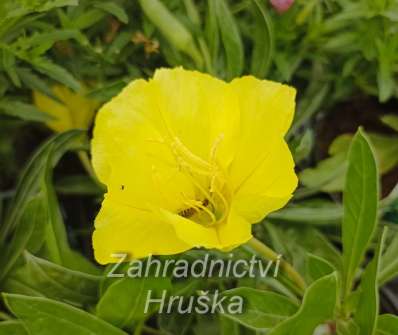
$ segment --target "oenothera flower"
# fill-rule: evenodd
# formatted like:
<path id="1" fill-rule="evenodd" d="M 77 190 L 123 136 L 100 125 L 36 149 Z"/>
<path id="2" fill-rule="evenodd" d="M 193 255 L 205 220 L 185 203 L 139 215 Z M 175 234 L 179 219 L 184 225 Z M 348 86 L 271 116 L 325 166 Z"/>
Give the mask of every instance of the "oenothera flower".
<path id="1" fill-rule="evenodd" d="M 293 159 L 284 137 L 293 117 L 295 104 L 295 90 L 285 85 L 248 76 L 236 79 L 228 83 L 198 72 L 179 69 L 159 69 L 151 80 L 135 80 L 100 110 L 96 119 L 92 147 L 93 165 L 99 179 L 109 188 L 96 219 L 93 240 L 96 259 L 101 263 L 116 262 L 112 254 L 119 252 L 129 253 L 131 257 L 140 258 L 152 254 L 168 255 L 178 253 L 196 247 L 231 249 L 251 239 L 251 224 L 260 221 L 269 213 L 285 205 L 297 185 Z"/>
<path id="2" fill-rule="evenodd" d="M 63 132 L 72 129 L 88 129 L 91 125 L 95 111 L 99 105 L 96 101 L 86 98 L 83 93 L 76 93 L 64 86 L 60 85 L 56 85 L 51 88 L 54 96 L 58 98 L 59 102 L 37 91 L 32 92 L 35 105 L 41 110 L 47 113 L 53 117 L 52 121 L 47 122 L 48 127 L 57 132 Z"/>

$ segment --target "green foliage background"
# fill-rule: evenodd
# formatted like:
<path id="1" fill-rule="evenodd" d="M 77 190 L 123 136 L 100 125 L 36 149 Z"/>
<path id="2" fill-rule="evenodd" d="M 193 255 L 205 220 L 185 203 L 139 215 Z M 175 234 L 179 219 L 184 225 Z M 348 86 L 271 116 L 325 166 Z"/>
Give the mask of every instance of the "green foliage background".
<path id="1" fill-rule="evenodd" d="M 379 175 L 392 171 L 398 162 L 398 115 L 385 115 L 382 121 L 392 129 L 388 134 L 368 133 L 360 129 L 356 135 L 338 136 L 329 148 L 330 158 L 314 162 L 318 141 L 316 123 L 320 116 L 331 112 L 339 102 L 350 100 L 354 95 L 369 96 L 396 107 L 398 62 L 398 2 L 394 0 L 297 0 L 290 10 L 279 15 L 266 0 L 168 0 L 111 1 L 75 0 L 1 0 L 0 6 L 0 287 L 3 297 L 0 313 L 0 334 L 30 335 L 63 334 L 265 334 L 312 335 L 317 327 L 320 334 L 398 334 L 398 316 L 380 310 L 380 295 L 398 275 L 398 201 L 398 186 L 382 198 L 379 191 Z M 87 132 L 77 129 L 52 136 L 45 126 L 50 117 L 32 104 L 32 89 L 56 99 L 50 87 L 57 82 L 77 92 L 84 86 L 89 89 L 86 96 L 103 104 L 115 95 L 132 79 L 150 76 L 160 66 L 181 66 L 210 73 L 226 80 L 245 74 L 290 83 L 299 90 L 297 115 L 288 138 L 300 172 L 301 185 L 289 206 L 274 214 L 255 227 L 255 235 L 281 254 L 305 277 L 308 287 L 303 293 L 283 274 L 280 279 L 232 279 L 174 282 L 169 278 L 110 279 L 105 277 L 106 270 L 97 266 L 92 259 L 90 240 L 94 216 L 104 191 L 69 151 L 84 152 L 89 150 Z M 237 293 L 245 298 L 247 308 L 242 315 L 217 314 L 213 315 L 143 314 L 142 307 L 147 288 L 165 289 L 195 296 L 200 290 L 219 289 L 226 295 Z M 238 249 L 235 257 L 248 258 L 256 251 L 244 246 Z M 185 254 L 193 260 L 204 255 L 200 250 Z M 398 305 L 398 291 L 394 289 L 392 303 Z M 220 253 L 211 252 L 214 257 L 224 257 Z"/>

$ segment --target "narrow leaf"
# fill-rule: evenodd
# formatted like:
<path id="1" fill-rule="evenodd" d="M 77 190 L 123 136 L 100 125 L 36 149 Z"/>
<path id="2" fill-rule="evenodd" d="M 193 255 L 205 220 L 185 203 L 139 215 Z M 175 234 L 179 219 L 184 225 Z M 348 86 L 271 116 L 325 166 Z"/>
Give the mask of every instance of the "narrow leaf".
<path id="1" fill-rule="evenodd" d="M 212 0 L 207 0 L 207 9 L 208 7 L 207 14 L 205 24 L 205 34 L 207 43 L 209 47 L 212 61 L 213 65 L 217 63 L 220 43 L 220 33 L 218 25 L 217 17 L 216 12 L 216 2 Z"/>
<path id="2" fill-rule="evenodd" d="M 329 320 L 333 319 L 338 294 L 337 291 L 337 274 L 333 273 L 316 281 L 307 289 L 301 306 L 298 312 L 293 316 L 282 322 L 268 333 L 268 335 L 312 335 L 317 326 Z"/>
<path id="3" fill-rule="evenodd" d="M 336 269 L 331 263 L 324 259 L 316 255 L 310 254 L 308 256 L 308 273 L 313 280 L 315 281 L 319 279 L 336 271 Z"/>
<path id="4" fill-rule="evenodd" d="M 18 101 L 0 101 L 0 114 L 3 113 L 10 116 L 16 117 L 23 120 L 30 121 L 43 122 L 47 122 L 53 119 L 49 114 L 43 112 L 38 109 L 33 105 L 25 103 Z"/>
<path id="5" fill-rule="evenodd" d="M 355 322 L 355 321 L 351 319 L 349 320 L 338 320 L 337 323 L 337 335 L 359 335 L 359 327 Z"/>
<path id="6" fill-rule="evenodd" d="M 384 242 L 387 230 L 386 227 L 383 232 L 374 257 L 370 264 L 367 267 L 362 277 L 360 289 L 360 296 L 357 309 L 354 318 L 360 329 L 360 335 L 374 335 L 376 329 L 377 317 L 379 313 L 379 297 L 377 279 L 379 273 L 380 263 Z"/>
<path id="7" fill-rule="evenodd" d="M 10 242 L 6 246 L 2 248 L 2 253 L 0 257 L 0 267 L 2 270 L 0 274 L 0 281 L 2 281 L 18 260 L 24 249 L 29 247 L 29 242 L 36 250 L 43 242 L 44 236 L 37 236 L 33 241 L 32 237 L 35 231 L 42 232 L 44 230 L 40 228 L 46 226 L 47 219 L 44 207 L 43 197 L 38 196 L 34 197 L 27 203 L 22 215 L 20 222 L 15 231 Z"/>
<path id="8" fill-rule="evenodd" d="M 36 59 L 30 62 L 36 67 L 36 69 L 40 72 L 61 83 L 71 88 L 76 91 L 80 91 L 81 87 L 80 83 L 64 68 L 44 58 L 39 58 L 41 59 Z"/>
<path id="9" fill-rule="evenodd" d="M 280 322 L 295 313 L 298 309 L 297 304 L 290 299 L 286 297 L 273 292 L 254 289 L 254 288 L 243 287 L 224 291 L 222 296 L 241 296 L 244 300 L 244 310 L 242 314 L 229 314 L 227 310 L 222 315 L 247 327 L 254 329 L 268 329 L 273 327 Z"/>
<path id="10" fill-rule="evenodd" d="M 244 57 L 243 47 L 241 38 L 240 33 L 235 20 L 225 0 L 217 0 L 215 7 L 220 30 L 221 30 L 221 36 L 226 55 L 227 63 L 227 71 L 226 75 L 227 79 L 231 79 L 238 76 L 242 73 L 243 69 Z"/>
<path id="11" fill-rule="evenodd" d="M 269 68 L 271 64 L 274 50 L 274 40 L 272 23 L 271 19 L 266 11 L 264 7 L 264 3 L 259 0 L 253 0 L 256 24 L 255 23 L 254 38 L 253 36 L 254 47 L 251 62 L 251 73 L 256 76 L 260 78 L 264 78 L 267 74 Z"/>
<path id="12" fill-rule="evenodd" d="M 141 320 L 149 316 L 157 305 L 152 303 L 146 313 L 145 307 L 149 293 L 152 299 L 159 298 L 166 289 L 170 288 L 170 283 L 169 278 L 157 277 L 130 278 L 126 277 L 115 281 L 109 286 L 101 298 L 97 306 L 96 313 L 97 316 L 119 327 L 126 327 L 134 321 Z M 119 302 L 115 306 L 115 301 Z"/>
<path id="13" fill-rule="evenodd" d="M 398 316 L 389 314 L 386 314 L 378 316 L 377 323 L 377 328 L 376 335 L 397 335 L 398 331 Z"/>
<path id="14" fill-rule="evenodd" d="M 4 300 L 9 310 L 17 317 L 22 320 L 30 335 L 71 335 L 69 334 L 80 335 L 102 334 L 111 335 L 127 335 L 121 330 L 116 328 L 102 320 L 80 309 L 75 308 L 69 305 L 45 298 L 35 297 L 30 297 L 21 295 L 9 294 L 3 294 Z"/>
<path id="15" fill-rule="evenodd" d="M 109 13 L 114 16 L 120 21 L 126 24 L 130 21 L 129 20 L 128 16 L 123 7 L 119 6 L 117 3 L 113 2 L 97 2 L 99 3 L 95 3 L 94 7 L 101 9 Z"/>
<path id="16" fill-rule="evenodd" d="M 22 322 L 18 321 L 3 321 L 5 322 L 0 322 L 0 335 L 29 335 L 24 327 Z"/>
<path id="17" fill-rule="evenodd" d="M 43 296 L 59 301 L 70 303 L 79 306 L 83 306 L 95 303 L 97 299 L 97 293 L 99 285 L 100 277 L 72 270 L 58 265 L 41 258 L 36 257 L 26 251 L 24 254 L 24 264 L 18 268 L 15 272 L 11 274 L 10 279 L 26 285 L 39 292 Z M 11 291 L 4 289 L 9 293 L 24 293 L 14 289 Z"/>
<path id="18" fill-rule="evenodd" d="M 358 267 L 362 261 L 377 224 L 378 198 L 378 178 L 376 162 L 369 141 L 361 129 L 359 130 L 353 139 L 348 157 L 349 163 L 344 192 L 344 214 L 342 230 L 343 240 L 344 284 L 344 295 L 348 296 Z"/>
<path id="19" fill-rule="evenodd" d="M 382 257 L 382 264 L 379 277 L 379 281 L 380 285 L 382 285 L 398 276 L 398 233 L 396 233 L 392 241 L 389 245 L 385 253 Z"/>

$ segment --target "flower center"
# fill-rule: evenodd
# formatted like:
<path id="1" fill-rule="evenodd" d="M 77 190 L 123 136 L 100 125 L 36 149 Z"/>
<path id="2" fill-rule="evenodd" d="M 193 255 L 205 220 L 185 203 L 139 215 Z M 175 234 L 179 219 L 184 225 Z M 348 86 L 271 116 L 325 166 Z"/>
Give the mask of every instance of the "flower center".
<path id="1" fill-rule="evenodd" d="M 225 174 L 216 161 L 216 153 L 220 143 L 224 135 L 220 135 L 214 142 L 210 151 L 209 159 L 206 160 L 196 155 L 183 144 L 178 137 L 175 137 L 171 145 L 172 151 L 181 172 L 185 174 L 195 187 L 197 198 L 191 199 L 183 194 L 183 207 L 179 210 L 178 214 L 184 217 L 206 226 L 212 226 L 220 224 L 224 222 L 229 211 L 229 204 L 230 194 L 228 190 Z"/>

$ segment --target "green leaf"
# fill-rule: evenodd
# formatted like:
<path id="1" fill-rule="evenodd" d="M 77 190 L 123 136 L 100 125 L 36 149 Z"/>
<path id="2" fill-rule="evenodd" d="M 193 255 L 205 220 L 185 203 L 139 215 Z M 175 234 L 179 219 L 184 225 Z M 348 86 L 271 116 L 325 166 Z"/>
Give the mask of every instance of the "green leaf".
<path id="1" fill-rule="evenodd" d="M 398 132 L 398 116 L 391 114 L 387 114 L 382 117 L 381 120 L 384 124 L 390 127 Z"/>
<path id="2" fill-rule="evenodd" d="M 131 278 L 128 277 L 116 280 L 106 289 L 97 306 L 96 315 L 114 325 L 122 328 L 128 326 L 134 321 L 142 320 L 152 314 L 157 305 L 151 303 L 149 310 L 145 314 L 145 306 L 147 302 L 147 298 L 150 293 L 150 298 L 159 298 L 163 292 L 171 287 L 170 278 L 158 277 L 153 277 Z"/>
<path id="3" fill-rule="evenodd" d="M 42 183 L 41 188 L 47 203 L 48 223 L 46 226 L 45 237 L 45 250 L 47 258 L 53 262 L 81 272 L 87 272 L 93 274 L 97 274 L 99 271 L 94 265 L 83 256 L 70 248 L 65 227 L 55 191 L 52 181 L 52 171 L 53 173 L 52 159 L 51 154 L 44 168 L 45 172 L 42 177 Z"/>
<path id="4" fill-rule="evenodd" d="M 201 335 L 205 334 L 210 335 L 220 335 L 219 322 L 218 323 L 219 319 L 218 320 L 217 315 L 211 314 L 200 314 L 196 315 L 196 322 L 193 326 L 192 328 L 193 332 L 193 335 Z"/>
<path id="5" fill-rule="evenodd" d="M 92 26 L 102 20 L 106 15 L 106 13 L 102 10 L 95 8 L 86 11 L 82 11 L 81 15 L 80 15 L 72 20 L 68 17 L 62 16 L 62 18 L 65 22 L 64 26 L 67 27 L 82 30 L 86 29 Z"/>
<path id="6" fill-rule="evenodd" d="M 218 60 L 219 49 L 220 45 L 220 33 L 218 25 L 217 17 L 216 12 L 216 2 L 212 0 L 207 0 L 207 12 L 205 24 L 205 31 L 206 41 L 210 51 L 212 62 L 214 64 L 216 64 Z"/>
<path id="7" fill-rule="evenodd" d="M 286 222 L 294 222 L 303 223 L 311 225 L 335 225 L 340 223 L 343 216 L 343 207 L 339 204 L 331 203 L 326 205 L 318 206 L 314 206 L 304 205 L 287 207 L 280 210 L 269 215 L 268 218 L 272 219 L 279 220 Z"/>
<path id="8" fill-rule="evenodd" d="M 229 319 L 221 314 L 220 313 L 219 317 L 220 335 L 240 335 L 239 326 L 239 324 L 231 319 Z"/>
<path id="9" fill-rule="evenodd" d="M 75 6 L 78 4 L 78 0 L 52 0 L 30 1 L 2 0 L 0 7 L 0 23 L 2 18 L 11 18 L 23 16 L 35 12 L 45 12 L 57 7 L 68 6 Z"/>
<path id="10" fill-rule="evenodd" d="M 295 116 L 294 122 L 287 135 L 293 134 L 301 127 L 305 124 L 306 121 L 318 111 L 324 102 L 329 93 L 330 89 L 330 83 L 323 83 L 319 86 L 321 84 L 316 84 L 314 89 L 308 89 L 302 97 L 297 107 L 298 110 Z M 311 86 L 308 88 L 312 88 Z"/>
<path id="11" fill-rule="evenodd" d="M 376 329 L 377 317 L 379 313 L 379 298 L 377 278 L 379 273 L 380 263 L 385 238 L 387 230 L 385 227 L 381 236 L 374 258 L 367 267 L 362 276 L 360 288 L 360 296 L 357 309 L 354 315 L 354 321 L 359 325 L 361 335 L 374 335 Z"/>
<path id="12" fill-rule="evenodd" d="M 95 303 L 97 299 L 97 294 L 99 285 L 100 277 L 72 270 L 50 262 L 44 259 L 38 258 L 27 252 L 24 252 L 24 264 L 18 268 L 15 272 L 10 275 L 9 279 L 20 283 L 30 287 L 43 296 L 59 301 L 70 303 L 75 305 L 82 306 Z M 7 290 L 7 283 L 6 281 L 4 291 L 10 293 L 24 293 L 14 290 Z"/>
<path id="13" fill-rule="evenodd" d="M 68 150 L 82 148 L 84 144 L 84 132 L 79 130 L 73 130 L 61 134 L 55 135 L 42 145 L 38 149 L 21 174 L 17 185 L 15 194 L 11 200 L 9 208 L 0 230 L 0 246 L 3 250 L 10 247 L 9 244 L 13 234 L 21 221 L 21 218 L 31 198 L 38 194 L 39 190 L 43 192 L 42 194 L 46 199 L 46 211 L 48 210 L 49 219 L 53 230 L 57 235 L 53 237 L 53 242 L 62 247 L 57 249 L 62 251 L 62 259 L 67 267 L 77 270 L 84 268 L 83 272 L 87 272 L 91 273 L 95 272 L 88 261 L 82 260 L 82 256 L 73 252 L 69 247 L 66 236 L 65 228 L 60 220 L 58 205 L 54 198 L 55 196 L 52 189 L 51 175 L 50 171 L 55 166 L 62 155 Z M 6 268 L 10 268 L 8 264 L 9 259 L 1 253 L 0 258 L 0 263 Z M 1 273 L 3 279 L 6 273 L 3 270 Z M 46 233 L 46 240 L 48 240 L 49 233 Z M 54 251 L 54 245 L 52 245 L 50 250 Z M 84 261 L 88 264 L 83 266 Z M 25 245 L 21 243 L 17 245 Z"/>
<path id="14" fill-rule="evenodd" d="M 345 320 L 337 320 L 337 335 L 359 335 L 359 326 L 351 319 L 347 321 Z"/>
<path id="15" fill-rule="evenodd" d="M 337 274 L 333 273 L 316 281 L 307 289 L 301 306 L 299 310 L 296 314 L 284 321 L 283 321 L 268 333 L 268 335 L 313 335 L 315 329 L 319 325 L 326 321 L 333 319 L 338 294 L 337 291 Z"/>
<path id="16" fill-rule="evenodd" d="M 315 168 L 307 168 L 300 173 L 300 180 L 302 184 L 309 188 L 315 189 L 319 189 L 325 192 L 340 192 L 344 187 L 347 168 L 347 162 L 346 160 L 349 149 L 349 145 L 352 139 L 351 134 L 344 134 L 339 136 L 334 140 L 329 148 L 329 154 L 332 156 L 319 162 Z M 391 135 L 384 135 L 376 133 L 369 133 L 368 137 L 375 151 L 375 155 L 379 170 L 379 173 L 383 174 L 388 172 L 396 166 L 398 162 L 398 137 Z"/>
<path id="17" fill-rule="evenodd" d="M 5 322 L 0 322 L 0 335 L 29 335 L 25 329 L 22 322 L 18 321 L 3 321 Z"/>
<path id="18" fill-rule="evenodd" d="M 46 95 L 59 102 L 60 102 L 59 98 L 56 97 L 53 93 L 51 89 L 44 80 L 43 80 L 29 69 L 28 68 L 24 68 L 18 67 L 17 72 L 19 76 L 24 84 L 25 85 L 32 90 L 36 90 Z"/>
<path id="19" fill-rule="evenodd" d="M 274 39 L 273 32 L 272 21 L 265 9 L 263 1 L 257 0 L 253 0 L 255 16 L 254 37 L 253 36 L 254 47 L 252 55 L 251 64 L 251 73 L 259 78 L 264 78 L 267 74 L 272 61 L 273 54 L 274 50 Z"/>
<path id="20" fill-rule="evenodd" d="M 243 69 L 244 57 L 243 47 L 241 38 L 240 33 L 235 20 L 225 0 L 217 0 L 215 6 L 218 23 L 221 32 L 221 36 L 226 55 L 227 63 L 227 67 L 226 78 L 230 80 L 242 74 Z"/>
<path id="21" fill-rule="evenodd" d="M 44 167 L 45 172 L 42 176 L 42 183 L 41 187 L 47 204 L 46 208 L 48 219 L 48 223 L 46 227 L 45 233 L 46 251 L 48 259 L 56 263 L 61 265 L 66 263 L 64 256 L 69 250 L 69 246 L 66 231 L 58 203 L 55 191 L 52 182 L 52 172 L 51 159 L 48 159 Z"/>
<path id="22" fill-rule="evenodd" d="M 9 310 L 17 317 L 22 320 L 30 335 L 52 335 L 56 334 L 61 335 L 90 335 L 94 334 L 119 335 L 127 335 L 121 330 L 116 328 L 102 320 L 80 309 L 75 308 L 69 305 L 45 298 L 35 297 L 30 297 L 21 295 L 9 294 L 3 294 L 4 301 Z"/>
<path id="23" fill-rule="evenodd" d="M 369 138 L 371 142 L 374 147 L 379 170 L 381 174 L 387 173 L 398 165 L 398 136 L 390 135 L 373 134 L 369 134 Z"/>
<path id="24" fill-rule="evenodd" d="M 349 164 L 347 173 L 343 199 L 344 203 L 344 214 L 342 230 L 343 240 L 344 283 L 344 294 L 348 297 L 358 267 L 362 261 L 377 224 L 378 200 L 379 194 L 378 187 L 378 176 L 376 162 L 369 141 L 361 129 L 359 130 L 353 139 L 349 154 Z"/>
<path id="25" fill-rule="evenodd" d="M 313 280 L 315 281 L 319 279 L 336 271 L 336 269 L 331 263 L 324 259 L 316 255 L 310 254 L 309 253 L 307 261 L 308 273 L 312 279 Z"/>
<path id="26" fill-rule="evenodd" d="M 298 309 L 297 304 L 290 299 L 286 297 L 273 292 L 259 290 L 247 287 L 243 287 L 225 291 L 221 294 L 224 296 L 241 296 L 244 300 L 244 310 L 242 314 L 229 314 L 227 310 L 222 315 L 247 327 L 254 329 L 268 329 L 273 327 L 280 322 L 295 313 Z"/>
<path id="27" fill-rule="evenodd" d="M 109 13 L 114 16 L 120 21 L 126 24 L 130 21 L 129 20 L 128 16 L 123 7 L 119 6 L 117 3 L 113 2 L 98 2 L 94 4 L 94 7 L 101 9 Z"/>
<path id="28" fill-rule="evenodd" d="M 122 89 L 126 86 L 126 82 L 125 82 L 121 80 L 121 81 L 114 82 L 98 88 L 91 91 L 86 94 L 86 97 L 89 98 L 94 99 L 100 102 L 106 102 L 108 101 L 119 93 L 120 93 Z M 129 39 L 131 39 L 131 34 L 126 34 L 129 35 Z M 121 33 L 118 35 L 121 36 L 125 34 Z M 116 41 L 118 37 L 114 40 Z"/>
<path id="29" fill-rule="evenodd" d="M 69 175 L 57 180 L 55 186 L 56 192 L 68 195 L 96 195 L 98 196 L 103 194 L 103 189 L 99 187 L 97 183 L 94 182 L 92 178 L 86 175 Z"/>
<path id="30" fill-rule="evenodd" d="M 397 335 L 398 327 L 398 316 L 389 314 L 385 314 L 383 315 L 379 315 L 377 321 L 377 328 L 376 335 Z"/>
<path id="31" fill-rule="evenodd" d="M 394 43 L 387 42 L 377 39 L 376 43 L 378 54 L 378 68 L 377 79 L 379 94 L 379 102 L 385 102 L 393 96 L 396 83 L 394 79 L 394 69 L 393 71 L 395 52 L 395 47 Z"/>
<path id="32" fill-rule="evenodd" d="M 201 18 L 199 14 L 198 8 L 194 1 L 192 0 L 183 0 L 184 6 L 188 17 L 193 25 L 197 28 L 199 28 L 201 24 Z"/>
<path id="33" fill-rule="evenodd" d="M 41 246 L 44 240 L 43 231 L 43 227 L 45 227 L 47 220 L 46 213 L 44 209 L 45 204 L 41 195 L 34 197 L 27 203 L 22 215 L 20 222 L 15 231 L 10 242 L 9 242 L 7 246 L 2 248 L 2 254 L 0 258 L 0 267 L 2 271 L 0 275 L 0 281 L 2 281 L 18 260 L 24 249 L 28 248 L 31 249 L 38 250 Z M 41 233 L 43 235 L 36 235 L 35 232 Z"/>
<path id="34" fill-rule="evenodd" d="M 342 191 L 345 180 L 345 174 L 347 170 L 347 164 L 346 160 L 347 154 L 346 152 L 342 152 L 320 161 L 315 168 L 308 168 L 304 170 L 299 174 L 299 178 L 302 184 L 308 188 L 319 189 L 325 192 L 337 192 Z"/>
<path id="35" fill-rule="evenodd" d="M 301 137 L 294 142 L 295 143 L 294 150 L 294 160 L 297 164 L 302 161 L 308 158 L 314 146 L 314 131 L 310 128 L 305 131 L 305 133 Z"/>
<path id="36" fill-rule="evenodd" d="M 4 101 L 0 101 L 0 114 L 4 113 L 4 114 L 22 119 L 23 120 L 29 121 L 44 122 L 48 122 L 54 118 L 48 114 L 43 112 L 39 110 L 33 105 L 17 101 L 6 101 L 2 100 Z"/>
<path id="37" fill-rule="evenodd" d="M 382 257 L 382 264 L 379 276 L 379 280 L 380 286 L 395 278 L 398 274 L 398 233 L 396 233 L 395 236 Z"/>
<path id="38" fill-rule="evenodd" d="M 81 87 L 80 83 L 65 69 L 49 60 L 42 58 L 38 58 L 31 61 L 32 65 L 40 72 L 61 83 L 67 86 L 76 91 L 80 91 Z"/>
<path id="39" fill-rule="evenodd" d="M 15 63 L 16 63 L 15 56 L 16 55 L 12 54 L 9 50 L 3 48 L 1 53 L 2 57 L 2 67 L 6 72 L 12 81 L 15 86 L 20 87 L 21 87 L 21 82 L 16 70 L 17 69 Z"/>
<path id="40" fill-rule="evenodd" d="M 265 226 L 272 242 L 272 245 L 275 251 L 281 254 L 297 268 L 307 259 L 309 253 L 313 254 L 324 259 L 340 272 L 342 268 L 342 261 L 340 252 L 336 248 L 326 237 L 326 236 L 315 228 L 303 226 L 291 226 L 288 228 L 283 229 L 280 225 L 266 222 Z M 303 268 L 304 273 L 305 268 Z"/>
<path id="41" fill-rule="evenodd" d="M 60 29 L 44 33 L 36 34 L 29 38 L 26 42 L 32 50 L 31 49 L 30 54 L 34 57 L 40 56 L 53 47 L 56 42 L 74 39 L 84 46 L 87 46 L 89 43 L 85 35 L 84 35 L 79 31 L 75 29 Z"/>
<path id="42" fill-rule="evenodd" d="M 159 327 L 164 334 L 172 335 L 176 334 L 183 335 L 190 334 L 190 330 L 192 329 L 192 325 L 194 321 L 195 317 L 194 313 L 190 313 L 187 315 L 179 313 L 175 311 L 169 314 L 163 313 L 159 313 L 158 318 L 158 323 Z"/>
<path id="43" fill-rule="evenodd" d="M 125 47 L 131 43 L 132 33 L 129 31 L 121 31 L 110 44 L 106 51 L 106 56 L 112 59 L 118 56 Z M 92 97 L 95 93 L 99 97 L 95 99 L 102 101 L 106 101 L 103 96 L 99 96 L 97 94 L 102 92 L 109 96 L 108 90 L 113 90 L 118 89 L 118 86 L 121 86 L 121 88 L 124 88 L 126 84 L 124 81 L 120 80 L 119 81 L 111 83 L 106 86 L 100 87 L 91 92 L 90 91 L 87 95 Z M 112 96 L 107 99 L 109 100 Z M 119 90 L 117 93 L 119 93 L 120 89 Z"/>

